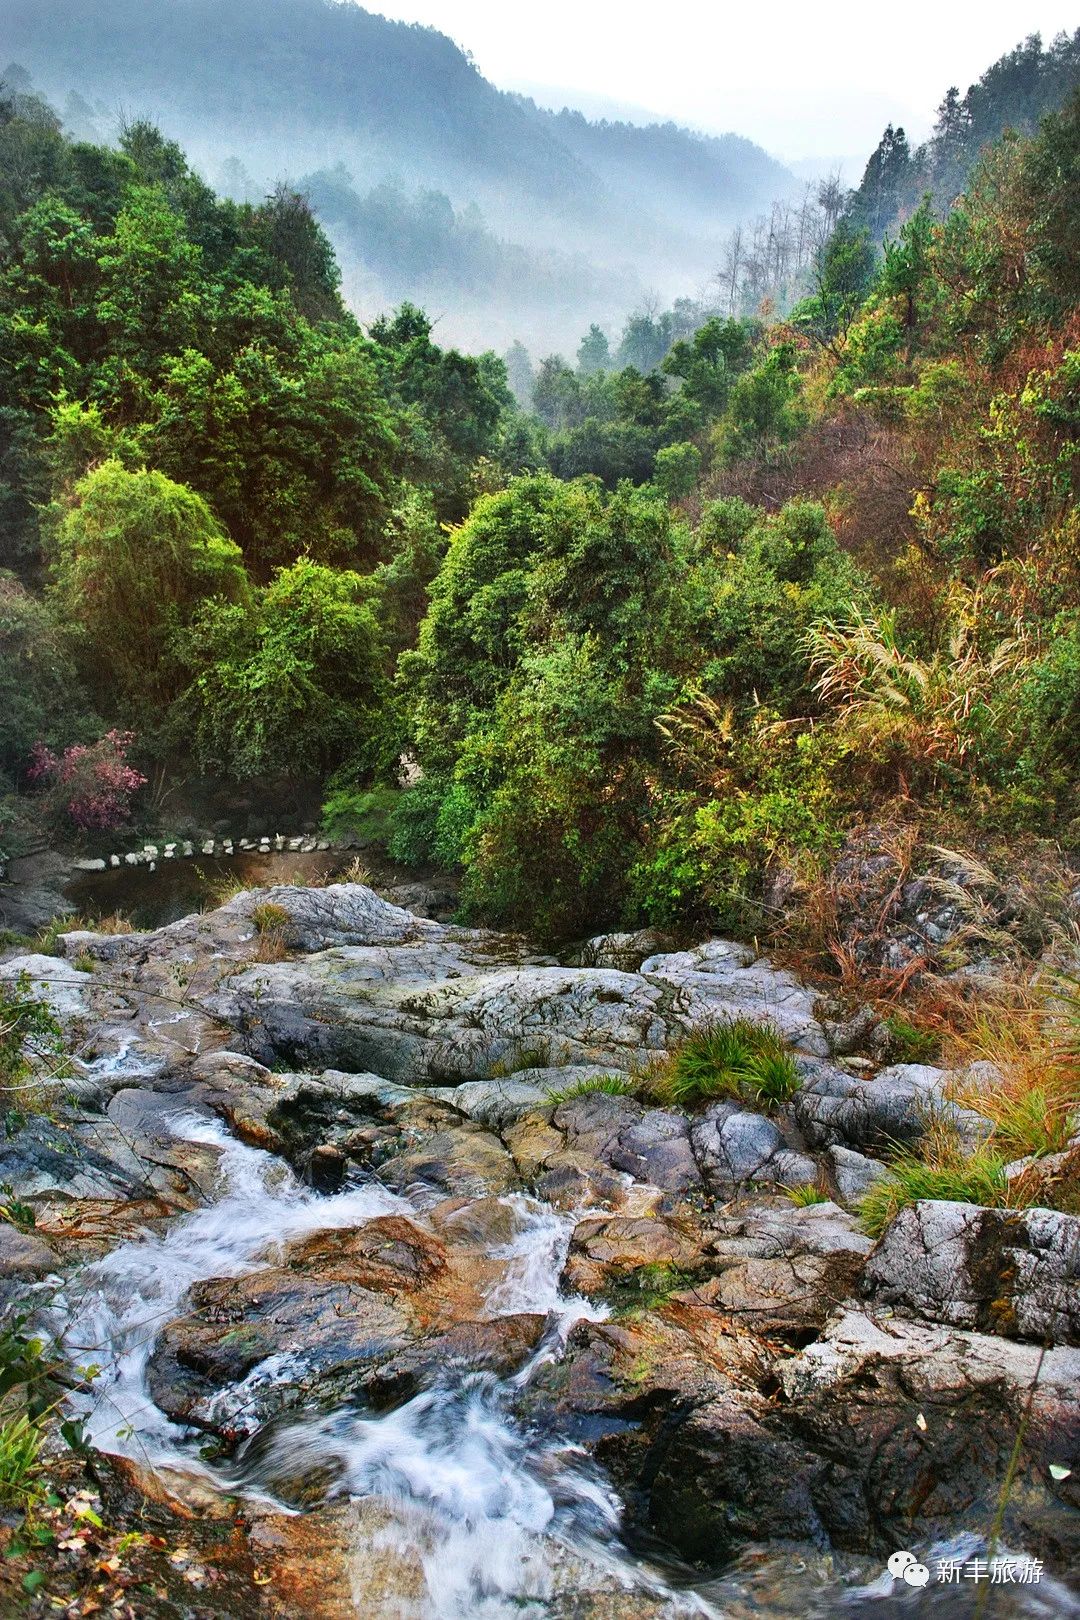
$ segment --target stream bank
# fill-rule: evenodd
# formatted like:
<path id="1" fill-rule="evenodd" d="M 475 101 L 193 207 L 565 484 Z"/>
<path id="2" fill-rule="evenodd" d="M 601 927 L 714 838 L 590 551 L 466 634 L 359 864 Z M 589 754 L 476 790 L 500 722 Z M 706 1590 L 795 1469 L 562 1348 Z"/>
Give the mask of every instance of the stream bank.
<path id="1" fill-rule="evenodd" d="M 93 1462 L 103 1508 L 186 1548 L 202 1582 L 187 1612 L 154 1595 L 132 1613 L 371 1615 L 436 1620 L 482 1616 L 635 1617 L 964 1612 L 977 1592 L 916 1591 L 885 1568 L 898 1547 L 932 1560 L 983 1556 L 1023 1414 L 1017 1485 L 1006 1506 L 999 1554 L 1041 1560 L 1039 1584 L 1000 1580 L 989 1613 L 1005 1617 L 1080 1613 L 1063 1580 L 1080 1560 L 1080 1373 L 1076 1217 L 1031 1210 L 996 1225 L 972 1206 L 924 1205 L 873 1245 L 853 1214 L 858 1187 L 879 1173 L 889 1140 L 916 1139 L 934 1113 L 976 1134 L 981 1116 L 949 1102 L 949 1076 L 927 1065 L 844 1066 L 811 989 L 745 947 L 717 939 L 683 952 L 624 935 L 591 941 L 585 966 L 559 964 L 514 938 L 452 927 L 403 911 L 356 884 L 262 889 L 154 932 L 65 936 L 62 957 L 7 962 L 52 1001 L 77 1055 L 72 1101 L 29 1120 L 0 1147 L 0 1177 L 35 1210 L 37 1254 L 22 1279 L 74 1366 L 93 1358 L 102 1371 L 76 1403 L 103 1458 Z M 633 1077 L 690 1029 L 737 1015 L 777 1026 L 797 1055 L 799 1088 L 772 1112 L 721 1101 L 690 1113 L 634 1095 Z M 259 924 L 270 906 L 279 922 L 272 951 Z"/>

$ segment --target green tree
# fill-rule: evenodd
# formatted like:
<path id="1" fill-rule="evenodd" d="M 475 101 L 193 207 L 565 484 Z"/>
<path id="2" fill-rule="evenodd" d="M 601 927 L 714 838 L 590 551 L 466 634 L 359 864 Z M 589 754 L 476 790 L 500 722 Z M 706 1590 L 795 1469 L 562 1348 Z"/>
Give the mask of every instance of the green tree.
<path id="1" fill-rule="evenodd" d="M 97 690 L 118 700 L 128 714 L 160 719 L 160 706 L 176 696 L 181 675 L 174 647 L 175 637 L 205 598 L 217 596 L 241 602 L 247 587 L 240 552 L 197 494 L 156 471 L 128 472 L 114 459 L 89 472 L 75 487 L 70 505 L 58 521 L 55 546 L 55 601 L 66 622 L 79 630 L 81 657 Z"/>
<path id="2" fill-rule="evenodd" d="M 503 358 L 507 376 L 507 383 L 521 411 L 531 411 L 535 372 L 528 351 L 519 340 L 515 340 Z"/>
<path id="3" fill-rule="evenodd" d="M 692 443 L 681 443 L 661 448 L 656 454 L 654 479 L 669 501 L 678 501 L 689 495 L 693 489 L 701 472 L 702 458 L 700 450 Z"/>
<path id="4" fill-rule="evenodd" d="M 725 450 L 729 460 L 752 454 L 765 455 L 793 439 L 805 423 L 806 415 L 801 402 L 801 385 L 793 343 L 781 343 L 774 346 L 757 366 L 741 375 L 733 386 L 726 424 Z"/>
<path id="5" fill-rule="evenodd" d="M 590 326 L 577 351 L 577 368 L 580 375 L 588 376 L 611 369 L 611 357 L 609 341 L 603 330 L 595 323 Z"/>
<path id="6" fill-rule="evenodd" d="M 693 608 L 685 591 L 688 537 L 654 493 L 624 487 L 608 498 L 593 480 L 566 484 L 544 476 L 516 481 L 504 492 L 481 501 L 467 524 L 454 533 L 415 652 L 402 660 L 401 676 L 412 702 L 414 734 L 426 777 L 417 796 L 418 817 L 409 826 L 410 847 L 464 863 L 468 901 L 485 914 L 557 931 L 616 908 L 636 839 L 651 802 L 651 780 L 662 745 L 655 721 L 677 692 Z"/>
<path id="7" fill-rule="evenodd" d="M 386 648 L 371 605 L 375 592 L 370 581 L 352 572 L 329 569 L 304 558 L 282 571 L 248 603 L 230 603 L 220 597 L 204 605 L 182 642 L 182 652 L 194 678 L 177 707 L 173 728 L 190 746 L 201 769 L 241 779 L 269 776 L 306 776 L 325 772 L 330 765 L 352 760 L 358 772 L 378 769 L 388 731 L 397 738 L 388 722 L 385 685 Z"/>
<path id="8" fill-rule="evenodd" d="M 875 257 L 868 230 L 842 219 L 815 258 L 814 271 L 815 293 L 798 305 L 792 313 L 793 324 L 809 333 L 817 342 L 839 355 L 842 348 L 842 341 L 868 293 L 873 280 Z"/>
<path id="9" fill-rule="evenodd" d="M 69 640 L 45 604 L 25 590 L 12 575 L 0 571 L 0 643 L 5 651 L 0 663 L 0 779 L 16 780 L 27 766 L 33 744 L 40 742 L 53 750 L 77 741 L 84 741 L 97 734 L 97 721 L 81 709 L 78 675 Z"/>
<path id="10" fill-rule="evenodd" d="M 550 355 L 542 361 L 535 380 L 532 397 L 533 408 L 542 421 L 554 431 L 563 431 L 576 426 L 583 420 L 582 391 L 577 376 L 559 355 Z"/>
<path id="11" fill-rule="evenodd" d="M 694 334 L 692 339 L 680 339 L 673 344 L 662 364 L 663 373 L 682 379 L 682 393 L 697 405 L 705 418 L 717 418 L 725 409 L 734 379 L 749 366 L 752 356 L 752 330 L 749 323 L 732 319 L 724 320 L 714 317 L 705 322 Z"/>

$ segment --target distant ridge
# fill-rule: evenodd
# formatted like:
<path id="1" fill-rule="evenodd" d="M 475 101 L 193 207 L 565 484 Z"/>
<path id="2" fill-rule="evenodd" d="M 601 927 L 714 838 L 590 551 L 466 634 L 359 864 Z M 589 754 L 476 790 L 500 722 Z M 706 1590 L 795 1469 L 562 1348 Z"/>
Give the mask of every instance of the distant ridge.
<path id="1" fill-rule="evenodd" d="M 566 212 L 593 208 L 632 189 L 653 186 L 660 175 L 730 217 L 791 183 L 787 171 L 761 149 L 736 137 L 704 138 L 668 125 L 591 124 L 579 114 L 545 112 L 527 99 L 497 90 L 453 41 L 432 28 L 389 20 L 343 0 L 108 0 L 0 0 L 0 35 L 5 53 L 26 67 L 47 93 L 60 100 L 73 89 L 110 106 L 122 104 L 149 115 L 202 123 L 202 129 L 181 129 L 185 139 L 214 132 L 257 151 L 272 140 L 295 168 L 327 160 L 327 136 L 342 133 L 380 170 L 515 204 L 531 200 Z"/>

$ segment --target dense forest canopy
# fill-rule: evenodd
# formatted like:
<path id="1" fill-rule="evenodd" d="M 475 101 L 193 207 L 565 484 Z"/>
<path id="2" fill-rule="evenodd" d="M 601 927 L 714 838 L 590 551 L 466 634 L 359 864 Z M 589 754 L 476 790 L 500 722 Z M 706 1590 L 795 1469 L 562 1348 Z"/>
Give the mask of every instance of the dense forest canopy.
<path id="1" fill-rule="evenodd" d="M 377 803 L 399 857 L 458 868 L 469 914 L 564 933 L 600 919 L 758 924 L 768 874 L 822 861 L 854 819 L 901 798 L 936 819 L 1076 836 L 1080 813 L 1074 739 L 1080 712 L 1080 597 L 1076 561 L 1080 100 L 1066 94 L 1074 43 L 1017 52 L 1026 110 L 1063 98 L 1038 126 L 970 155 L 977 112 L 988 129 L 1018 106 L 1014 75 L 995 68 L 912 164 L 930 176 L 969 161 L 963 194 L 908 203 L 899 184 L 882 243 L 876 185 L 898 148 L 892 131 L 855 194 L 825 199 L 803 295 L 784 318 L 684 300 L 642 308 L 611 334 L 594 321 L 569 358 L 465 353 L 439 343 L 431 319 L 410 302 L 362 327 L 343 302 L 337 258 L 305 194 L 283 184 L 255 202 L 218 196 L 155 126 L 135 120 L 114 148 L 71 139 L 23 74 L 11 74 L 0 105 L 0 601 L 6 649 L 0 741 L 8 844 L 57 807 L 39 783 L 72 748 L 90 771 L 128 750 L 144 775 L 155 765 L 246 782 L 323 780 L 330 827 L 361 826 Z M 357 206 L 356 232 L 378 232 L 344 178 L 330 168 L 310 188 L 328 215 Z M 1004 111 L 989 113 L 980 99 L 999 83 Z"/>
<path id="2" fill-rule="evenodd" d="M 660 286 L 668 296 L 710 272 L 724 228 L 795 184 L 786 169 L 753 143 L 734 136 L 704 138 L 675 127 L 590 123 L 573 113 L 553 114 L 489 84 L 458 45 L 433 29 L 391 21 L 339 0 L 120 0 L 104 9 L 94 0 L 0 0 L 0 40 L 63 112 L 70 131 L 87 139 L 110 139 L 118 109 L 153 122 L 183 146 L 193 163 L 226 194 L 254 202 L 283 177 L 326 193 L 334 171 L 337 214 L 332 227 L 352 305 L 369 317 L 407 296 L 445 313 L 454 338 L 476 348 L 521 336 L 535 343 L 569 340 L 589 318 L 618 319 L 643 291 Z"/>

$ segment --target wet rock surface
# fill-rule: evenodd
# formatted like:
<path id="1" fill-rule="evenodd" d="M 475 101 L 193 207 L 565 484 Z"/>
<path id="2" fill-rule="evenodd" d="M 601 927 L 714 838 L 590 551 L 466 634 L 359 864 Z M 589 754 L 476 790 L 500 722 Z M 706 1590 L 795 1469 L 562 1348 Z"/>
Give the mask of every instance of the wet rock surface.
<path id="1" fill-rule="evenodd" d="M 258 891 L 152 934 L 67 937 L 68 956 L 30 961 L 76 1051 L 70 1101 L 24 1120 L 0 1144 L 0 1179 L 36 1213 L 33 1231 L 0 1226 L 1 1301 L 67 1271 L 64 1297 L 84 1337 L 115 1334 L 109 1400 L 153 1417 L 145 1443 L 171 1482 L 162 1512 L 208 1514 L 222 1491 L 274 1496 L 303 1510 L 294 1519 L 263 1506 L 246 1513 L 242 1555 L 267 1573 L 270 1612 L 301 1602 L 322 1550 L 332 1589 L 318 1613 L 453 1614 L 488 1581 L 507 1615 L 541 1590 L 546 1615 L 633 1617 L 687 1613 L 651 1550 L 676 1561 L 676 1588 L 770 1543 L 867 1558 L 965 1531 L 986 1537 L 1014 1446 L 1019 1470 L 1002 1533 L 1066 1571 L 1080 1554 L 1080 1338 L 1077 1216 L 927 1202 L 903 1211 L 875 1245 L 858 1225 L 857 1200 L 885 1174 L 889 1143 L 915 1141 L 942 1116 L 975 1143 L 988 1122 L 951 1101 L 957 1077 L 927 1065 L 843 1066 L 810 989 L 744 947 L 717 940 L 683 952 L 646 935 L 598 937 L 571 967 L 531 954 L 522 942 L 417 918 L 356 885 Z M 798 1053 L 799 1088 L 772 1112 L 729 1099 L 686 1110 L 596 1085 L 615 1074 L 627 1087 L 691 1027 L 736 1015 L 777 1025 Z M 286 961 L 262 961 L 253 911 L 262 902 L 288 913 Z M 97 1443 L 123 1452 L 124 1426 L 101 1402 Z M 452 1567 L 456 1608 L 430 1606 Z M 197 1455 L 208 1439 L 219 1454 L 209 1473 Z"/>

